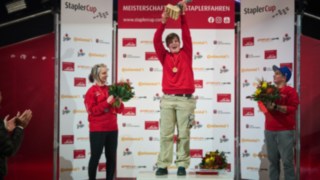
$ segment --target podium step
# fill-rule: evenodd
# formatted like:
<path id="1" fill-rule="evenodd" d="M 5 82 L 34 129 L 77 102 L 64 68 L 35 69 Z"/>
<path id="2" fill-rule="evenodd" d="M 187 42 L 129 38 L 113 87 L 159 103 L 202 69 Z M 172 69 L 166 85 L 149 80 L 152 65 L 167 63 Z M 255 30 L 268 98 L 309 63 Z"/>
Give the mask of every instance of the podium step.
<path id="1" fill-rule="evenodd" d="M 177 176 L 176 171 L 172 171 L 171 173 L 169 169 L 169 174 L 167 175 L 161 176 L 157 176 L 156 177 L 155 172 L 147 171 L 141 171 L 136 178 L 136 180 L 208 180 L 208 179 L 212 180 L 217 179 L 217 180 L 221 179 L 226 180 L 233 180 L 234 178 L 227 174 L 215 175 L 198 175 L 193 172 L 191 173 L 189 172 L 188 171 L 186 176 Z"/>

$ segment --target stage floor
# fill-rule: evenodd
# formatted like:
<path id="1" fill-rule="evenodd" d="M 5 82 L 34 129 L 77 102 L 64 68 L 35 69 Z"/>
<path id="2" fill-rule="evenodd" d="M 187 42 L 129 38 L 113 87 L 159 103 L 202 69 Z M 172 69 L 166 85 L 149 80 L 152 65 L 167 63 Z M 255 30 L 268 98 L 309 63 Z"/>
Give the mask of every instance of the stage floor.
<path id="1" fill-rule="evenodd" d="M 233 178 L 234 177 L 228 174 L 212 175 L 197 175 L 192 172 L 187 172 L 187 175 L 185 176 L 177 176 L 176 171 L 169 171 L 169 174 L 167 175 L 161 176 L 157 176 L 156 177 L 155 172 L 148 171 L 145 172 L 140 172 L 137 177 L 136 180 L 161 180 L 159 179 L 168 180 L 177 180 L 175 179 L 184 180 L 202 180 L 215 179 L 220 180 L 218 179 L 231 180 L 235 179 Z"/>

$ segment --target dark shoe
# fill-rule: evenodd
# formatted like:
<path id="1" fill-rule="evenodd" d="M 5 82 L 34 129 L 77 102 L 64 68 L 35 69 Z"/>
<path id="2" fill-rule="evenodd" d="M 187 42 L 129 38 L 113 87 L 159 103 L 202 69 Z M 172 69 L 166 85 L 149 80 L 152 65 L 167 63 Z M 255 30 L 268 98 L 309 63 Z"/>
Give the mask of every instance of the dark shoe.
<path id="1" fill-rule="evenodd" d="M 186 175 L 186 171 L 184 167 L 178 167 L 177 175 L 180 176 L 185 176 Z"/>
<path id="2" fill-rule="evenodd" d="M 168 174 L 168 172 L 167 168 L 158 168 L 156 172 L 156 174 L 157 176 L 166 175 Z"/>

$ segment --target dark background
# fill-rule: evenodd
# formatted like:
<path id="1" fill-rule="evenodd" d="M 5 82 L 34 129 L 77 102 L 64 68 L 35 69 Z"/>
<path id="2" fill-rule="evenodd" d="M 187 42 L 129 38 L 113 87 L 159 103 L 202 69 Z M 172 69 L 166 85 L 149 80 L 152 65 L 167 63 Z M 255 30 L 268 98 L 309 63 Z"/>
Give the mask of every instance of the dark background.
<path id="1" fill-rule="evenodd" d="M 60 5 L 60 0 L 0 0 L 0 47 L 34 37 L 51 32 L 54 32 L 54 14 L 55 12 L 59 13 Z M 295 0 L 295 10 L 296 14 L 302 14 L 302 33 L 307 36 L 318 39 L 320 39 L 320 35 L 319 31 L 320 25 L 320 6 L 320 0 Z M 26 5 L 26 8 L 16 12 L 8 13 L 6 5 L 17 1 L 24 1 Z M 113 4 L 114 10 L 113 19 L 117 22 L 117 8 L 118 0 L 113 0 Z M 240 16 L 239 11 L 240 3 L 235 1 L 236 7 L 236 21 L 240 21 Z M 305 14 L 306 13 L 311 14 L 317 17 L 319 19 L 311 18 Z M 34 18 L 30 18 L 31 15 Z"/>

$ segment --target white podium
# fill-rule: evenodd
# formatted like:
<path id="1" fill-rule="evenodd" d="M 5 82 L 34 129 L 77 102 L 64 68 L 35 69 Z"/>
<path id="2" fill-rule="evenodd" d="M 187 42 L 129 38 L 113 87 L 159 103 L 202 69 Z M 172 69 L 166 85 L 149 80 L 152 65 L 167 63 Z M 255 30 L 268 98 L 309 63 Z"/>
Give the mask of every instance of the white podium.
<path id="1" fill-rule="evenodd" d="M 187 170 L 187 175 L 185 176 L 177 176 L 176 171 L 173 171 L 173 169 L 171 173 L 169 169 L 169 174 L 167 175 L 161 176 L 157 176 L 156 177 L 155 172 L 147 171 L 143 171 L 139 172 L 137 178 L 136 176 L 136 180 L 206 180 L 210 179 L 210 180 L 214 179 L 221 180 L 219 179 L 228 180 L 232 180 L 234 179 L 233 175 L 226 173 L 227 174 L 211 175 L 200 175 L 196 174 L 193 172 L 188 172 Z"/>

